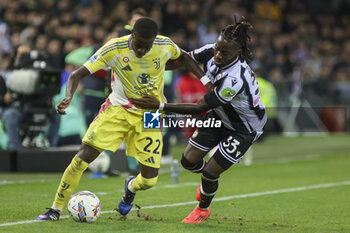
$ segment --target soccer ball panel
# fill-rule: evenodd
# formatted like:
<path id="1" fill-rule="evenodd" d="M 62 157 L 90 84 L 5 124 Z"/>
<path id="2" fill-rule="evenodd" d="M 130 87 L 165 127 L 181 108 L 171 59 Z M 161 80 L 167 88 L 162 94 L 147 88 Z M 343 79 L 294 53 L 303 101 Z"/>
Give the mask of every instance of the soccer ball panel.
<path id="1" fill-rule="evenodd" d="M 77 193 L 72 196 L 68 203 L 68 211 L 70 215 L 75 221 L 80 222 L 92 222 L 96 220 L 99 216 L 101 212 L 101 203 L 98 197 L 93 193 L 89 191 L 82 191 Z"/>

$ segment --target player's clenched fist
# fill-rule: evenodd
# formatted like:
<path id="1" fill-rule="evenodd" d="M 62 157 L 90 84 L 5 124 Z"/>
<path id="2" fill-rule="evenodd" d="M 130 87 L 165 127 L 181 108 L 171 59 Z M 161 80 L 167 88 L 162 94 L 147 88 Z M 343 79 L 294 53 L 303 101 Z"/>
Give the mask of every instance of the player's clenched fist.
<path id="1" fill-rule="evenodd" d="M 66 114 L 65 109 L 70 105 L 72 98 L 70 97 L 65 97 L 57 106 L 57 111 L 59 114 L 64 115 Z"/>

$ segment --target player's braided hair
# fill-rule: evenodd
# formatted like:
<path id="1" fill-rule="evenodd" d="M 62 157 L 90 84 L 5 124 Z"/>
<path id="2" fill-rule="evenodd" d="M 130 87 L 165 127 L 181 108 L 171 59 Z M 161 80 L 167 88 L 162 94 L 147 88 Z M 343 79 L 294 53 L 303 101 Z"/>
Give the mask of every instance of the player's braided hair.
<path id="1" fill-rule="evenodd" d="M 251 59 L 252 55 L 249 47 L 248 44 L 250 40 L 250 36 L 249 36 L 248 32 L 253 28 L 251 24 L 242 16 L 240 21 L 238 23 L 235 18 L 236 23 L 231 25 L 228 25 L 224 30 L 223 28 L 222 34 L 223 38 L 227 41 L 235 43 L 241 48 L 241 52 L 240 56 L 244 59 L 249 61 Z"/>

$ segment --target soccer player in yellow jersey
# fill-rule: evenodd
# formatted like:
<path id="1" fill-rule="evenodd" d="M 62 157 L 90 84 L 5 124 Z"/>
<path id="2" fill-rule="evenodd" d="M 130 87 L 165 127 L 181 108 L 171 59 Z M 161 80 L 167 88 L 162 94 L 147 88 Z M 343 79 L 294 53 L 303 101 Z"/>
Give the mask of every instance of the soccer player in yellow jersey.
<path id="1" fill-rule="evenodd" d="M 83 139 L 80 150 L 66 169 L 62 177 L 51 208 L 36 218 L 40 220 L 58 220 L 63 207 L 80 181 L 81 176 L 88 166 L 104 149 L 115 151 L 124 139 L 127 147 L 126 154 L 134 157 L 138 160 L 140 167 L 140 173 L 135 177 L 128 177 L 125 182 L 125 193 L 119 204 L 119 212 L 124 216 L 131 210 L 136 191 L 149 189 L 156 184 L 160 165 L 162 146 L 162 136 L 160 131 L 144 132 L 143 127 L 143 111 L 137 108 L 130 102 L 130 98 L 140 98 L 146 94 L 154 96 L 160 102 L 166 102 L 163 92 L 163 73 L 166 67 L 171 68 L 184 66 L 194 73 L 197 77 L 206 77 L 194 60 L 167 37 L 157 35 L 158 31 L 157 25 L 151 18 L 141 18 L 135 24 L 131 34 L 124 37 L 112 39 L 102 47 L 82 66 L 71 73 L 68 81 L 66 97 L 57 105 L 57 113 L 66 114 L 65 110 L 69 105 L 80 80 L 102 68 L 110 67 L 113 73 L 112 86 L 112 92 L 101 107 L 99 114 L 91 124 Z M 211 88 L 209 83 L 206 88 Z"/>

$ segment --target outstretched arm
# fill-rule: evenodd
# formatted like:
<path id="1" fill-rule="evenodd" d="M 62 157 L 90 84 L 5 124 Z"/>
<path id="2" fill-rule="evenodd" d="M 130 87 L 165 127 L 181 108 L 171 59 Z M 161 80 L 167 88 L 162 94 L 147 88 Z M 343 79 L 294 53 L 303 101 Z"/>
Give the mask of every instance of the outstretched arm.
<path id="1" fill-rule="evenodd" d="M 160 103 L 154 96 L 146 95 L 141 98 L 137 99 L 132 98 L 131 101 L 136 107 L 146 109 L 158 109 L 167 111 L 172 112 L 184 114 L 190 114 L 194 115 L 199 114 L 206 111 L 210 109 L 209 105 L 205 102 L 204 98 L 202 98 L 196 103 L 162 103 L 162 106 L 160 106 Z"/>
<path id="2" fill-rule="evenodd" d="M 66 96 L 57 106 L 57 112 L 62 115 L 64 115 L 66 114 L 65 109 L 70 105 L 71 101 L 80 81 L 85 77 L 89 75 L 90 75 L 90 73 L 87 68 L 86 69 L 83 65 L 76 70 L 71 73 L 68 79 L 66 92 Z"/>
<path id="3" fill-rule="evenodd" d="M 198 64 L 197 63 L 187 52 L 181 49 L 181 54 L 178 59 L 172 60 L 168 60 L 168 62 L 166 64 L 166 70 L 171 70 L 176 69 L 181 67 L 185 67 L 199 78 L 200 78 L 205 75 L 205 74 Z"/>
<path id="4" fill-rule="evenodd" d="M 167 111 L 184 114 L 190 114 L 194 115 L 199 114 L 206 111 L 210 109 L 210 108 L 205 101 L 204 98 L 202 98 L 196 103 L 166 103 L 164 106 L 164 110 Z"/>
<path id="5" fill-rule="evenodd" d="M 200 79 L 206 88 L 209 93 L 214 87 L 212 83 L 210 82 L 203 83 L 202 79 L 205 75 L 205 74 L 198 64 L 186 51 L 182 50 L 181 49 L 181 54 L 178 59 L 174 60 L 169 60 L 166 64 L 166 68 L 167 70 L 171 70 L 176 69 L 180 67 L 185 67 L 190 71 L 199 79 Z"/>

